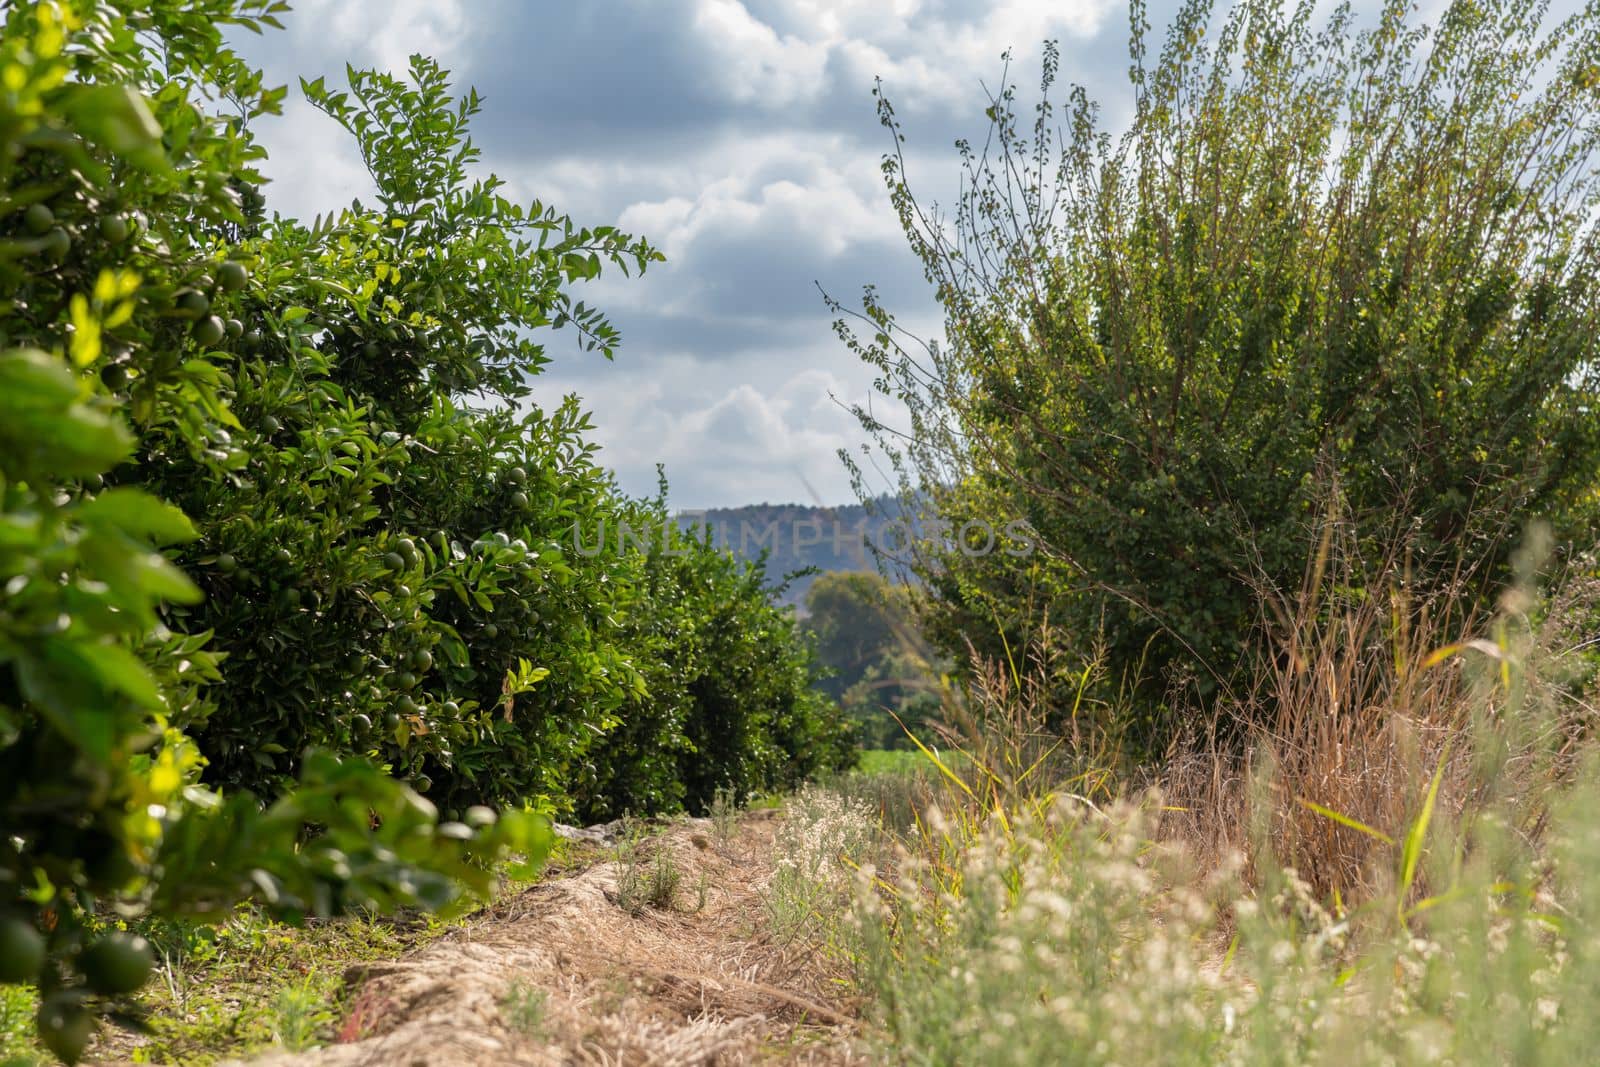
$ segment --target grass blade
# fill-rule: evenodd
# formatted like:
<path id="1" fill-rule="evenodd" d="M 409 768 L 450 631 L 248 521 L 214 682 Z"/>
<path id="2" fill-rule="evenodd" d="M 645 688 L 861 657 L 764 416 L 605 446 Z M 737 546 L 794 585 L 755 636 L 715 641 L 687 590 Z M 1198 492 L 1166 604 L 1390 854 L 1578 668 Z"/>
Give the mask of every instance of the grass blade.
<path id="1" fill-rule="evenodd" d="M 1414 883 L 1428 828 L 1432 818 L 1451 746 L 1447 742 L 1440 756 L 1421 811 L 1408 830 L 1402 852 L 1402 864 L 1401 881 L 1397 907 L 1402 907 Z"/>
<path id="2" fill-rule="evenodd" d="M 1353 818 L 1314 802 L 1301 798 L 1298 802 L 1308 809 L 1339 824 L 1372 837 L 1392 846 L 1397 843 L 1391 836 Z"/>

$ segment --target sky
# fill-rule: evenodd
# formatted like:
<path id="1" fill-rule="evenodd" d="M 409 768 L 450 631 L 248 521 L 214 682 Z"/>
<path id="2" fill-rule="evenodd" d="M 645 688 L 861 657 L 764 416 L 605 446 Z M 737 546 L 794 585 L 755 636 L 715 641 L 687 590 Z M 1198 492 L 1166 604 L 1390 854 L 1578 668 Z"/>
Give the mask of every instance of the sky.
<path id="1" fill-rule="evenodd" d="M 300 76 L 343 86 L 346 63 L 401 72 L 413 52 L 432 55 L 453 72 L 456 89 L 478 88 L 485 101 L 473 131 L 486 169 L 505 179 L 514 200 L 544 200 L 584 225 L 612 224 L 651 239 L 668 257 L 640 279 L 615 272 L 574 292 L 607 312 L 624 337 L 614 362 L 579 350 L 569 332 L 544 337 L 554 362 L 535 382 L 535 402 L 549 406 L 572 391 L 592 413 L 602 459 L 630 494 L 653 494 L 657 463 L 665 463 L 675 507 L 708 508 L 766 502 L 847 503 L 854 499 L 838 449 L 858 450 L 866 437 L 846 407 L 869 399 L 872 374 L 836 338 L 818 286 L 849 303 L 872 283 L 903 322 L 926 336 L 938 333 L 937 306 L 897 224 L 878 169 L 890 137 L 877 121 L 871 91 L 880 76 L 905 128 L 910 178 L 918 193 L 948 203 L 959 188 L 955 138 L 982 135 L 987 96 L 1003 73 L 1002 52 L 1014 50 L 1013 75 L 1025 90 L 1036 81 L 1042 41 L 1060 41 L 1063 81 L 1084 84 L 1114 118 L 1127 105 L 1127 10 L 1108 0 L 475 0 L 298 0 L 279 33 L 233 35 L 240 52 L 291 91 L 282 117 L 257 121 L 255 132 L 268 149 L 268 209 L 304 219 L 371 196 L 371 184 L 348 136 L 300 97 Z M 1171 7 L 1152 2 L 1149 22 L 1161 28 Z M 893 425 L 896 412 L 878 398 L 873 409 Z"/>

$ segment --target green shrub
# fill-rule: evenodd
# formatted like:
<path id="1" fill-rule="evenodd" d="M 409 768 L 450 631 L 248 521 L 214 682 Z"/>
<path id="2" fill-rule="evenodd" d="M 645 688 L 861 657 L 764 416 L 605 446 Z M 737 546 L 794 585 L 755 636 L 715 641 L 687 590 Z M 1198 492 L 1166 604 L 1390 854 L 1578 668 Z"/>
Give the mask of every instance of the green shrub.
<path id="1" fill-rule="evenodd" d="M 911 412 L 909 443 L 898 448 L 908 485 L 936 499 L 953 522 L 1025 520 L 1037 562 L 931 545 L 926 570 L 953 618 L 944 630 L 979 640 L 996 657 L 1048 617 L 1086 641 L 1105 635 L 1109 681 L 1138 680 L 1149 719 L 1134 725 L 1145 750 L 1160 752 L 1176 723 L 1151 713 L 1176 684 L 1207 697 L 1246 689 L 1266 598 L 1295 591 L 1318 550 L 1312 530 L 1333 497 L 1367 555 L 1417 592 L 1455 584 L 1481 605 L 1504 580 L 1506 558 L 1528 516 L 1548 517 L 1564 540 L 1591 528 L 1600 436 L 1595 418 L 1598 254 L 1593 222 L 1600 19 L 1592 9 L 1546 30 L 1541 9 L 1502 0 L 1450 4 L 1431 32 L 1409 21 L 1410 4 L 1392 0 L 1361 33 L 1345 7 L 1317 26 L 1313 9 L 1246 0 L 1207 27 L 1213 4 L 1196 0 L 1176 14 L 1159 55 L 1151 60 L 1143 4 L 1132 9 L 1133 113 L 1121 138 L 1101 132 L 1097 106 L 1077 87 L 1059 109 L 1048 97 L 1058 58 L 1050 46 L 1036 122 L 1019 121 L 1010 84 L 992 101 L 989 151 L 961 144 L 966 179 L 955 211 L 927 213 L 907 187 L 898 144 L 885 169 L 903 226 L 945 309 L 947 344 L 916 352 L 869 291 L 862 334 L 840 329 Z M 898 138 L 900 127 L 885 99 L 880 114 Z"/>
<path id="2" fill-rule="evenodd" d="M 697 815 L 710 812 L 720 791 L 739 799 L 788 789 L 818 774 L 848 765 L 854 758 L 852 735 L 836 704 L 813 688 L 820 672 L 810 644 L 800 632 L 792 614 L 778 603 L 783 591 L 764 587 L 762 566 L 713 547 L 710 538 L 675 532 L 663 484 L 656 500 L 638 502 L 620 518 L 634 531 L 646 532 L 646 548 L 629 556 L 640 569 L 627 645 L 639 651 L 644 673 L 644 696 L 630 701 L 619 713 L 620 724 L 599 742 L 588 814 L 596 818 L 684 806 Z M 607 537 L 620 537 L 614 526 Z"/>
<path id="3" fill-rule="evenodd" d="M 155 443 L 187 457 L 194 478 L 225 484 L 246 466 L 239 422 L 227 406 L 232 376 L 207 348 L 222 340 L 203 307 L 228 312 L 250 278 L 226 240 L 247 222 L 236 186 L 249 171 L 250 149 L 235 123 L 207 119 L 188 98 L 195 78 L 230 91 L 252 115 L 276 105 L 220 46 L 217 21 L 251 22 L 271 10 L 264 3 L 194 13 L 40 4 L 9 9 L 0 42 L 8 89 L 0 102 L 0 282 L 8 296 L 0 311 L 0 622 L 0 919 L 8 938 L 6 979 L 37 988 L 39 1039 L 62 1060 L 75 1061 L 101 1015 L 136 1017 L 134 993 L 151 971 L 150 951 L 136 937 L 94 932 L 86 917 L 113 904 L 125 914 L 216 915 L 252 896 L 274 915 L 291 919 L 353 907 L 444 906 L 491 887 L 490 863 L 510 847 L 536 861 L 548 844 L 548 827 L 522 816 L 439 827 L 433 806 L 371 765 L 312 750 L 298 765 L 298 788 L 266 806 L 244 792 L 221 797 L 199 785 L 203 758 L 184 730 L 216 714 L 203 691 L 219 674 L 206 634 L 174 630 L 202 591 L 158 550 L 194 541 L 196 530 L 180 511 L 131 482 Z M 165 54 L 135 43 L 138 31 L 157 33 Z"/>

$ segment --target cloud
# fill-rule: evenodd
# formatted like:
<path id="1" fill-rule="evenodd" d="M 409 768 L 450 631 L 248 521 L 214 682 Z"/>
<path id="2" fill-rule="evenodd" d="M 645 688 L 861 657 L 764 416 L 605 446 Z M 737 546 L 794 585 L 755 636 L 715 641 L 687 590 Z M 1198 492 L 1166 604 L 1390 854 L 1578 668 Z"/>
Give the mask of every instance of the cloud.
<path id="1" fill-rule="evenodd" d="M 567 389 L 576 385 L 582 395 L 608 399 L 596 429 L 601 461 L 614 469 L 624 487 L 637 494 L 654 491 L 656 463 L 665 465 L 675 506 L 693 508 L 729 506 L 752 502 L 810 502 L 813 493 L 826 504 L 850 499 L 850 485 L 836 452 L 857 447 L 863 433 L 846 405 L 870 399 L 860 385 L 831 367 L 815 366 L 769 378 L 757 360 L 733 369 L 713 383 L 702 380 L 686 391 L 673 387 L 676 375 L 693 373 L 694 362 L 675 357 L 656 367 L 661 372 L 633 389 L 610 394 L 603 385 L 611 377 L 633 379 L 637 371 L 598 367 L 576 377 L 555 375 L 537 384 L 539 401 L 550 405 Z M 818 352 L 819 361 L 830 360 L 830 353 Z"/>
<path id="2" fill-rule="evenodd" d="M 823 308 L 813 283 L 859 285 L 858 275 L 884 263 L 883 273 L 894 273 L 904 242 L 873 162 L 846 153 L 837 138 L 768 138 L 748 145 L 725 146 L 724 161 L 701 183 L 664 197 L 633 202 L 622 211 L 618 222 L 626 229 L 647 234 L 664 249 L 668 262 L 647 285 L 619 296 L 631 307 L 641 298 L 663 313 L 739 320 L 753 325 L 801 316 L 816 318 Z M 670 276 L 671 293 L 657 293 L 657 282 Z"/>
<path id="3" fill-rule="evenodd" d="M 466 42 L 471 24 L 462 0 L 388 0 L 379 7 L 349 3 L 344 0 L 300 0 L 285 26 L 299 43 L 317 52 L 342 54 L 359 66 L 370 65 L 386 71 L 404 71 L 412 54 L 430 55 L 448 67 L 461 56 L 460 48 Z"/>
<path id="4" fill-rule="evenodd" d="M 857 244 L 899 240 L 899 230 L 888 204 L 875 161 L 850 156 L 840 138 L 786 138 L 721 146 L 723 176 L 679 195 L 629 204 L 621 216 L 622 224 L 654 232 L 668 254 L 684 254 L 700 243 L 747 227 L 786 232 L 811 252 L 828 258 L 842 254 Z M 792 254 L 792 245 L 775 250 Z"/>
<path id="5" fill-rule="evenodd" d="M 750 6 L 740 0 L 693 0 L 686 26 L 698 49 L 712 60 L 705 65 L 716 87 L 737 103 L 776 113 L 825 99 L 836 79 L 864 88 L 878 75 L 899 86 L 921 107 L 965 108 L 970 102 L 975 72 L 990 67 L 1007 48 L 1031 49 L 1048 37 L 1090 38 L 1096 34 L 1115 5 L 1108 0 L 1009 0 L 996 4 L 930 5 L 913 0 L 868 5 L 842 0 L 793 0 Z"/>
<path id="6" fill-rule="evenodd" d="M 708 66 L 716 78 L 717 87 L 740 103 L 753 103 L 767 109 L 791 106 L 814 95 L 827 67 L 830 42 L 826 39 L 808 38 L 796 34 L 780 35 L 772 26 L 752 16 L 739 0 L 698 0 L 691 21 L 693 32 L 706 44 L 714 62 Z"/>
<path id="7" fill-rule="evenodd" d="M 268 152 L 268 163 L 263 169 L 270 180 L 265 190 L 269 211 L 309 221 L 314 215 L 335 212 L 357 199 L 371 202 L 375 188 L 353 140 L 334 120 L 323 114 L 298 94 L 285 101 L 283 115 L 257 118 L 251 131 Z M 295 160 L 299 165 L 282 165 L 283 160 Z"/>
<path id="8" fill-rule="evenodd" d="M 982 133 L 985 79 L 992 89 L 1006 47 L 1026 57 L 1013 73 L 1026 84 L 1043 38 L 1062 39 L 1064 79 L 1087 81 L 1097 97 L 1123 78 L 1121 6 L 1108 0 L 883 0 L 608 0 L 604 3 L 535 5 L 506 0 L 401 0 L 381 6 L 305 0 L 285 20 L 288 32 L 235 42 L 275 83 L 322 75 L 337 85 L 347 62 L 400 71 L 413 51 L 431 54 L 486 97 L 473 136 L 516 200 L 542 200 L 588 225 L 607 223 L 647 236 L 669 256 L 638 279 L 611 273 L 575 294 L 610 313 L 625 339 L 614 364 L 580 353 L 567 333 L 543 338 L 556 363 L 534 385 L 544 401 L 576 389 L 594 413 L 604 454 L 629 492 L 651 492 L 657 460 L 668 463 L 678 502 L 694 506 L 808 498 L 811 484 L 828 504 L 849 499 L 848 481 L 834 453 L 862 442 L 861 429 L 830 397 L 867 400 L 872 376 L 834 337 L 816 283 L 847 302 L 869 283 L 923 334 L 938 329 L 936 308 L 883 189 L 879 157 L 891 143 L 877 121 L 870 93 L 879 74 L 906 123 L 914 187 L 947 203 L 957 187 L 953 139 Z M 371 182 L 344 132 L 292 93 L 284 118 L 258 124 L 269 150 L 270 206 L 306 217 L 371 195 Z"/>

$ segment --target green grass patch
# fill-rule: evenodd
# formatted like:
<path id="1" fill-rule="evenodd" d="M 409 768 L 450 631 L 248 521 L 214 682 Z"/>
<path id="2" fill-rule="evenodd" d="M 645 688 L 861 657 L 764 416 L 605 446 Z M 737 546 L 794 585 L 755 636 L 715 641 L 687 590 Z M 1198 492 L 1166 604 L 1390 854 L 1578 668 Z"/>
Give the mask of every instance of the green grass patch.
<path id="1" fill-rule="evenodd" d="M 90 1058 L 133 1062 L 202 1065 L 271 1048 L 297 1050 L 360 1038 L 373 1021 L 372 1012 L 352 1011 L 353 992 L 343 978 L 350 965 L 394 958 L 446 932 L 452 925 L 425 917 L 382 919 L 354 916 L 295 927 L 273 921 L 243 908 L 225 923 L 147 922 L 136 927 L 156 948 L 158 971 L 140 998 L 148 1010 L 149 1035 L 138 1035 L 105 1025 L 99 1033 Z M 30 988 L 0 985 L 0 1066 L 31 1067 L 56 1062 L 31 1038 L 36 997 Z"/>
<path id="2" fill-rule="evenodd" d="M 221 926 L 164 923 L 145 931 L 161 959 L 159 979 L 149 996 L 154 1034 L 130 1055 L 135 1062 L 200 1064 L 270 1046 L 296 1050 L 364 1036 L 345 1027 L 353 993 L 343 977 L 350 965 L 394 958 L 446 932 L 454 925 L 425 916 L 382 919 L 357 916 L 293 927 L 243 911 Z"/>
<path id="3" fill-rule="evenodd" d="M 32 988 L 18 985 L 0 984 L 0 1067 L 33 1067 L 53 1062 L 33 1039 L 34 1017 L 37 1006 L 37 996 Z"/>
<path id="4" fill-rule="evenodd" d="M 928 762 L 925 756 L 913 749 L 866 749 L 861 751 L 856 770 L 860 773 L 870 775 L 893 774 L 919 774 Z"/>

